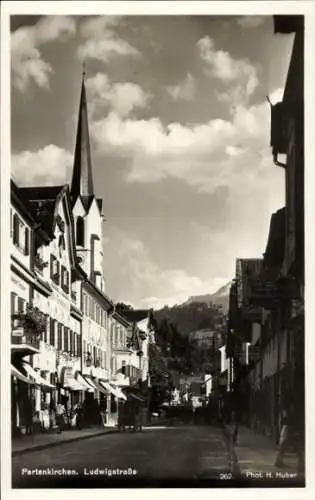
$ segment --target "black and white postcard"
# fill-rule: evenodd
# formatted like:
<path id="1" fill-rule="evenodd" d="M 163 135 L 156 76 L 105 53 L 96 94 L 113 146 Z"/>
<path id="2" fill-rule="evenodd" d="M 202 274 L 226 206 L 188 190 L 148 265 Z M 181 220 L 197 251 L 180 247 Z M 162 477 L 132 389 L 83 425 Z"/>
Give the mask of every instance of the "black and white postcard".
<path id="1" fill-rule="evenodd" d="M 282 498 L 306 498 L 311 482 L 311 437 L 306 409 L 310 387 L 306 372 L 306 351 L 312 363 L 312 323 L 305 311 L 313 306 L 307 295 L 312 243 L 309 162 L 308 105 L 312 33 L 311 2 L 4 2 L 2 37 L 1 255 L 2 475 L 4 494 L 41 494 L 72 489 L 114 495 L 117 488 L 127 490 L 171 488 L 198 488 L 198 494 L 212 488 L 211 495 L 252 495 L 259 487 L 265 495 L 282 493 Z"/>

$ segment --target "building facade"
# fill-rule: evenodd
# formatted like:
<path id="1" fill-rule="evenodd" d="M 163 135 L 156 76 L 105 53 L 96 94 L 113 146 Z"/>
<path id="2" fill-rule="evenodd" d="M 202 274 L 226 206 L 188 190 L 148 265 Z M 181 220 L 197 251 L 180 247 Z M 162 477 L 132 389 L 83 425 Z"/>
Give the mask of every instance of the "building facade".
<path id="1" fill-rule="evenodd" d="M 44 415 L 49 413 L 50 427 L 54 427 L 54 412 L 59 402 L 65 406 L 69 426 L 74 425 L 73 412 L 77 404 L 82 405 L 85 425 L 101 424 L 116 425 L 118 416 L 119 401 L 128 397 L 120 388 L 137 386 L 138 382 L 148 380 L 148 338 L 145 332 L 137 326 L 137 321 L 132 321 L 116 311 L 114 303 L 106 294 L 102 252 L 103 228 L 102 200 L 95 197 L 93 181 L 85 84 L 83 74 L 72 179 L 71 185 L 22 188 L 11 182 L 11 311 L 12 321 L 11 344 L 12 378 L 12 428 L 15 433 L 23 433 L 43 428 Z"/>

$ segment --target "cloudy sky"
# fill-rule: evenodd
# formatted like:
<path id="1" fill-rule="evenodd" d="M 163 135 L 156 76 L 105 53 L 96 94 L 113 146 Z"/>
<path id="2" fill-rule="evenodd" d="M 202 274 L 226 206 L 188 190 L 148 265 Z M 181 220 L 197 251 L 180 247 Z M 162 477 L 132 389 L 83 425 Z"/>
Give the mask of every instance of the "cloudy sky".
<path id="1" fill-rule="evenodd" d="M 21 185 L 63 184 L 70 181 L 71 177 L 83 59 L 87 69 L 87 86 L 94 180 L 96 195 L 104 199 L 104 266 L 108 292 L 114 299 L 127 301 L 136 306 L 158 306 L 179 303 L 194 295 L 214 292 L 233 277 L 236 257 L 260 257 L 264 251 L 268 234 L 270 215 L 284 204 L 284 172 L 273 165 L 269 145 L 270 111 L 266 95 L 274 102 L 282 98 L 292 45 L 292 35 L 273 35 L 272 17 L 158 16 L 130 17 L 63 17 L 13 16 L 11 20 L 12 110 L 12 176 Z"/>

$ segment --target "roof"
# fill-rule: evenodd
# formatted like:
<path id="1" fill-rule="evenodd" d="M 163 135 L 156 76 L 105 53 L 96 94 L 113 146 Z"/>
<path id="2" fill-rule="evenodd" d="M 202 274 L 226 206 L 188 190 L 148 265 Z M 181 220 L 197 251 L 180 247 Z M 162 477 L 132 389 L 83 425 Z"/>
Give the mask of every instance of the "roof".
<path id="1" fill-rule="evenodd" d="M 23 189 L 17 186 L 17 185 L 11 178 L 11 185 L 10 183 L 11 193 L 11 200 L 14 205 L 18 208 L 26 219 L 31 225 L 35 225 L 36 221 L 35 220 L 32 212 L 32 208 L 26 197 L 23 194 Z"/>
<path id="2" fill-rule="evenodd" d="M 122 314 L 130 321 L 137 322 L 141 321 L 146 318 L 150 316 L 149 315 L 151 311 L 147 309 L 145 310 L 131 310 L 127 309 L 120 313 Z"/>
<path id="3" fill-rule="evenodd" d="M 285 249 L 285 216 L 286 210 L 284 206 L 283 208 L 272 214 L 270 222 L 269 234 L 265 253 L 264 254 L 264 264 L 269 268 L 281 266 L 283 262 Z"/>
<path id="4" fill-rule="evenodd" d="M 131 326 L 130 322 L 127 317 L 126 318 L 125 312 L 123 312 L 115 310 L 115 311 L 113 314 L 114 319 L 115 319 L 126 327 Z"/>
<path id="5" fill-rule="evenodd" d="M 57 201 L 63 190 L 68 186 L 64 185 L 62 186 L 53 186 L 31 187 L 25 187 L 20 189 L 23 196 L 28 202 L 33 216 L 42 226 L 45 231 L 51 236 L 53 236 L 53 225 L 55 209 Z"/>

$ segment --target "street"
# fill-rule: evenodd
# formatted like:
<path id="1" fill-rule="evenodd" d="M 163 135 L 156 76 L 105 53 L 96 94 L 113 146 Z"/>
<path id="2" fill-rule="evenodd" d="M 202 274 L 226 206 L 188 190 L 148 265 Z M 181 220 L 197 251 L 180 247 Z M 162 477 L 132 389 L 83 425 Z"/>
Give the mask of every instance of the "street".
<path id="1" fill-rule="evenodd" d="M 74 487 L 78 486 L 95 487 L 109 487 L 117 485 L 131 487 L 138 484 L 150 486 L 162 484 L 177 485 L 189 483 L 193 484 L 195 480 L 202 480 L 221 481 L 223 487 L 228 485 L 223 484 L 230 476 L 229 454 L 226 441 L 220 428 L 201 426 L 182 426 L 165 428 L 161 427 L 144 428 L 143 433 L 115 433 L 85 440 L 61 445 L 53 448 L 13 457 L 12 464 L 12 487 Z M 72 471 L 72 475 L 57 475 L 53 472 L 48 476 L 30 475 L 26 470 L 37 469 L 42 470 L 51 468 L 55 471 L 64 468 Z M 113 470 L 117 469 L 126 470 L 131 469 L 136 472 L 131 475 L 110 475 L 103 470 Z"/>

